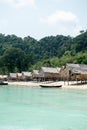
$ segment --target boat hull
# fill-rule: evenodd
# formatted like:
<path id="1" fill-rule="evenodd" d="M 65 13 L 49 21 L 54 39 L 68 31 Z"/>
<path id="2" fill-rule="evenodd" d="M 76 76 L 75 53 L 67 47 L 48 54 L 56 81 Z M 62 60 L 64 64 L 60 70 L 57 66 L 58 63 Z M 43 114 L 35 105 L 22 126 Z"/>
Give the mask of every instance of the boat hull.
<path id="1" fill-rule="evenodd" d="M 7 81 L 6 83 L 4 82 L 3 82 L 0 82 L 0 85 L 8 85 Z"/>
<path id="2" fill-rule="evenodd" d="M 52 85 L 39 85 L 43 88 L 59 88 L 63 86 L 61 85 L 54 85 L 56 86 Z"/>

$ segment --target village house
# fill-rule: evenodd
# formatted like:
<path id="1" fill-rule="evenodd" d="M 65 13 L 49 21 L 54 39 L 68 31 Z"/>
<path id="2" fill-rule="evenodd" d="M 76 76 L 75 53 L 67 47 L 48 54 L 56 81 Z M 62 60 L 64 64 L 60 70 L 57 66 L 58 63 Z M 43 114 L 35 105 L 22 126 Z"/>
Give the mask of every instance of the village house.
<path id="1" fill-rule="evenodd" d="M 3 80 L 6 81 L 8 80 L 8 75 L 3 75 Z"/>
<path id="2" fill-rule="evenodd" d="M 68 81 L 72 81 L 72 80 L 76 81 L 80 80 L 81 81 L 87 81 L 87 65 L 83 64 L 73 64 L 67 63 L 65 66 L 61 67 L 60 74 L 61 76 L 61 80 Z"/>
<path id="3" fill-rule="evenodd" d="M 83 64 L 78 65 L 80 66 L 79 70 L 79 74 L 77 76 L 76 74 L 76 79 L 81 81 L 85 81 L 86 83 L 87 79 L 87 65 Z"/>
<path id="4" fill-rule="evenodd" d="M 9 76 L 9 80 L 16 81 L 28 81 L 32 80 L 32 76 L 31 72 L 23 72 L 21 73 L 10 73 Z"/>
<path id="5" fill-rule="evenodd" d="M 8 75 L 0 75 L 0 80 L 2 80 L 7 81 L 8 77 Z"/>
<path id="6" fill-rule="evenodd" d="M 9 80 L 17 81 L 17 73 L 10 73 L 8 77 Z"/>
<path id="7" fill-rule="evenodd" d="M 18 81 L 22 81 L 23 80 L 22 75 L 22 73 L 17 73 L 17 79 Z"/>
<path id="8" fill-rule="evenodd" d="M 0 74 L 0 80 L 4 79 L 3 78 L 2 74 L 1 76 Z"/>
<path id="9" fill-rule="evenodd" d="M 39 70 L 33 70 L 32 73 L 32 79 L 36 81 L 40 81 L 40 75 Z"/>
<path id="10" fill-rule="evenodd" d="M 32 79 L 32 73 L 30 72 L 22 72 L 22 79 L 25 81 L 31 81 Z"/>
<path id="11" fill-rule="evenodd" d="M 59 80 L 60 75 L 59 72 L 58 68 L 48 67 L 41 67 L 40 71 L 39 69 L 40 76 L 42 81 L 53 80 L 51 81 L 55 80 Z"/>

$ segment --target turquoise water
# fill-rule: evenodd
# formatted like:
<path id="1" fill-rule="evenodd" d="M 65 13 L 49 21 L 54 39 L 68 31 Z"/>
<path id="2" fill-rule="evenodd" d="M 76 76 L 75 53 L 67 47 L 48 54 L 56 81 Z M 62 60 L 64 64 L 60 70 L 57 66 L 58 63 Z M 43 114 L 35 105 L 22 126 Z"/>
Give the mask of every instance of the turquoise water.
<path id="1" fill-rule="evenodd" d="M 87 91 L 77 90 L 72 90 L 54 89 L 34 88 L 23 87 L 19 87 L 15 86 L 16 87 L 8 86 L 0 86 L 0 130 L 87 130 Z"/>

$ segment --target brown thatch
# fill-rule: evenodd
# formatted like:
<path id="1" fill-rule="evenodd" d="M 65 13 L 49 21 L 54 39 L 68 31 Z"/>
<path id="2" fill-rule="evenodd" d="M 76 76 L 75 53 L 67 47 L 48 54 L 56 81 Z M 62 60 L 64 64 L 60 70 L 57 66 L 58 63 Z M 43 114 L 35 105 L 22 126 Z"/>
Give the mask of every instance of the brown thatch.
<path id="1" fill-rule="evenodd" d="M 79 80 L 77 79 L 82 80 L 87 80 L 87 65 L 83 64 L 66 64 L 66 66 L 62 67 L 60 72 L 61 74 L 61 78 L 67 80 L 65 79 L 72 80 Z"/>

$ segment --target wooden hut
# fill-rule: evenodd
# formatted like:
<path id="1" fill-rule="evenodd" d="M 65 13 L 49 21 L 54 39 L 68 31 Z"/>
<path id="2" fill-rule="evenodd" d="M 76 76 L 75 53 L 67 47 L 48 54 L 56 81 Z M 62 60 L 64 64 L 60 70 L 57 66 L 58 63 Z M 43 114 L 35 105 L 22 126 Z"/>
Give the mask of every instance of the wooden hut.
<path id="1" fill-rule="evenodd" d="M 16 81 L 17 79 L 17 73 L 10 73 L 9 76 L 9 80 L 12 80 Z"/>
<path id="2" fill-rule="evenodd" d="M 0 75 L 0 80 L 3 80 L 3 75 Z"/>
<path id="3" fill-rule="evenodd" d="M 30 72 L 22 72 L 22 78 L 24 81 L 28 81 L 32 80 L 32 73 Z"/>
<path id="4" fill-rule="evenodd" d="M 80 72 L 78 73 L 80 74 L 76 75 L 76 79 L 82 81 L 87 81 L 87 65 L 81 64 L 80 63 L 79 67 L 80 65 L 79 70 L 76 70 Z"/>
<path id="5" fill-rule="evenodd" d="M 32 76 L 33 80 L 40 81 L 40 75 L 39 70 L 33 70 L 32 72 Z"/>
<path id="6" fill-rule="evenodd" d="M 8 75 L 3 75 L 3 80 L 6 81 L 8 80 Z"/>
<path id="7" fill-rule="evenodd" d="M 48 67 L 41 67 L 40 71 L 39 71 L 41 79 L 45 81 L 46 80 L 58 80 L 59 78 L 59 73 L 58 68 Z"/>
<path id="8" fill-rule="evenodd" d="M 17 79 L 18 81 L 22 81 L 23 80 L 22 75 L 22 73 L 17 73 Z"/>
<path id="9" fill-rule="evenodd" d="M 60 71 L 61 79 L 64 80 L 70 81 L 71 80 L 77 80 L 86 81 L 87 79 L 87 65 L 83 64 L 72 64 L 68 63 L 68 64 L 65 65 L 67 66 L 63 66 Z"/>

